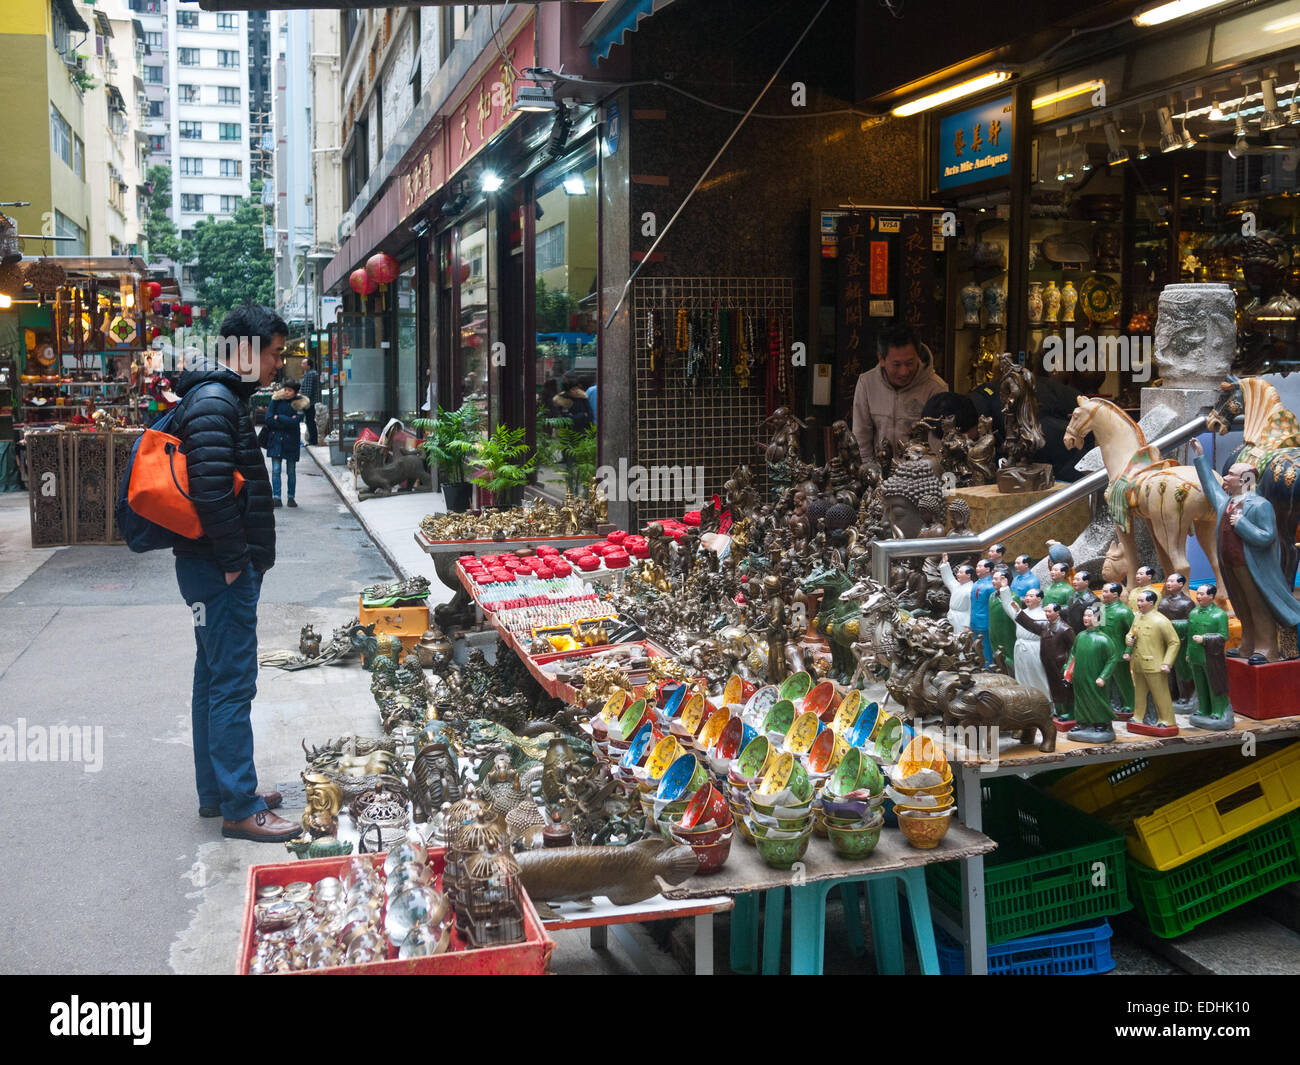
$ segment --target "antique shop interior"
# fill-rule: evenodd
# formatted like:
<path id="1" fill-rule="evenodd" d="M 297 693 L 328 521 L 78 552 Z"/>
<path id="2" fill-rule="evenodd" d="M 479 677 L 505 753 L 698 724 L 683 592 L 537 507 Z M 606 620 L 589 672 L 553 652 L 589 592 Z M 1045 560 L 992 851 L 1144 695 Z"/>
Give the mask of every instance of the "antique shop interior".
<path id="1" fill-rule="evenodd" d="M 1108 974 L 1119 934 L 1160 955 L 1229 913 L 1300 913 L 1300 600 L 1300 419 L 1300 346 L 1300 18 L 1293 3 L 1223 4 L 1154 24 L 1116 4 L 1057 24 L 1006 3 L 938 42 L 914 18 L 885 40 L 851 4 L 834 4 L 804 42 L 810 5 L 763 4 L 765 32 L 728 38 L 717 30 L 738 8 L 641 3 L 641 18 L 569 41 L 557 15 L 515 4 L 442 109 L 416 110 L 385 173 L 354 158 L 343 202 L 364 205 L 322 276 L 342 310 L 307 340 L 327 387 L 319 447 L 303 448 L 393 564 L 394 579 L 365 586 L 328 629 L 260 655 L 262 672 L 355 671 L 367 687 L 352 735 L 326 737 L 304 723 L 302 835 L 249 869 L 237 973 L 546 973 L 559 931 L 584 930 L 595 949 L 639 926 L 694 973 Z M 0 484 L 58 471 L 56 493 L 31 492 L 32 546 L 123 543 L 113 508 L 123 470 L 150 419 L 176 401 L 148 341 L 199 316 L 140 260 L 29 256 L 0 273 Z M 547 100 L 536 109 L 473 110 L 506 70 Z M 752 118 L 745 112 L 770 71 L 781 77 Z"/>

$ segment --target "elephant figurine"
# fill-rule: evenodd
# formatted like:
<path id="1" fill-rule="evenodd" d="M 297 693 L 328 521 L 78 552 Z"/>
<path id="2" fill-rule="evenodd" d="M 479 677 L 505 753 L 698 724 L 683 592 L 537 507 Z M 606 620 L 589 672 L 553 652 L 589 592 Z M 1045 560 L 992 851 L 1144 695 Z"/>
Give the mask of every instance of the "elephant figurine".
<path id="1" fill-rule="evenodd" d="M 1043 753 L 1055 752 L 1057 737 L 1050 698 L 1042 691 L 1012 682 L 990 687 L 971 685 L 955 688 L 941 703 L 945 729 L 975 727 L 999 730 L 1003 728 L 1019 732 L 1019 741 L 1023 744 L 1033 744 L 1036 730 L 1040 738 L 1038 749 Z"/>

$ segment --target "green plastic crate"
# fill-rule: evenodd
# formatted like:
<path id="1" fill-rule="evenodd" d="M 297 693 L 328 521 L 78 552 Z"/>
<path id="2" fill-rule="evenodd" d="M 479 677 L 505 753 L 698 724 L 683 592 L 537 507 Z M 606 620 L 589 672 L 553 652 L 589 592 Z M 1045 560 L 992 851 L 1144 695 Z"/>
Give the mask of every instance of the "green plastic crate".
<path id="1" fill-rule="evenodd" d="M 1217 916 L 1289 882 L 1300 880 L 1300 811 L 1295 811 L 1165 873 L 1151 868 L 1128 858 L 1128 889 L 1137 910 L 1155 934 L 1164 938 L 1176 937 Z"/>
<path id="2" fill-rule="evenodd" d="M 984 858 L 987 942 L 996 944 L 1127 911 L 1132 906 L 1126 890 L 1125 838 L 1108 826 L 1034 788 L 1016 777 L 993 780 L 983 786 L 983 832 L 998 842 L 998 849 Z M 928 887 L 953 915 L 962 912 L 960 864 L 953 862 L 926 866 Z"/>

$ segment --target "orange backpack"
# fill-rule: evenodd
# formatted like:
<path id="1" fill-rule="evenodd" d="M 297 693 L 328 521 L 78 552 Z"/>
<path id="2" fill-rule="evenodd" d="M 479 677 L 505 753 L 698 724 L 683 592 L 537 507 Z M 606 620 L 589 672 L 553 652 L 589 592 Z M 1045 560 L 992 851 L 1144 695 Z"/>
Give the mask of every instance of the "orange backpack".
<path id="1" fill-rule="evenodd" d="M 166 431 L 178 406 L 159 419 L 155 428 L 148 428 L 134 445 L 126 492 L 126 500 L 131 510 L 141 518 L 187 539 L 200 539 L 204 533 L 193 499 L 190 495 L 186 457 L 180 450 L 181 440 Z M 236 470 L 234 474 L 232 494 L 236 495 L 244 488 L 245 478 Z"/>

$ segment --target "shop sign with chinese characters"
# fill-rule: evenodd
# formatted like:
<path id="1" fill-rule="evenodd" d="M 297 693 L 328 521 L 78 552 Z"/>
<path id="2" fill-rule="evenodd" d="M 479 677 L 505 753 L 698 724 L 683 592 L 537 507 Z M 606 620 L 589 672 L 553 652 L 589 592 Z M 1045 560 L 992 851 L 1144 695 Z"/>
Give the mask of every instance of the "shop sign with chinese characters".
<path id="1" fill-rule="evenodd" d="M 496 52 L 489 66 L 449 113 L 430 123 L 431 134 L 400 173 L 401 211 L 403 219 L 416 210 L 463 167 L 495 136 L 520 113 L 512 110 L 518 76 L 516 72 L 535 65 L 535 44 L 534 23 L 530 20 L 500 53 Z"/>
<path id="2" fill-rule="evenodd" d="M 938 189 L 945 190 L 1010 175 L 1014 100 L 1013 96 L 1007 96 L 943 117 L 939 124 L 938 147 Z"/>

